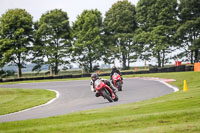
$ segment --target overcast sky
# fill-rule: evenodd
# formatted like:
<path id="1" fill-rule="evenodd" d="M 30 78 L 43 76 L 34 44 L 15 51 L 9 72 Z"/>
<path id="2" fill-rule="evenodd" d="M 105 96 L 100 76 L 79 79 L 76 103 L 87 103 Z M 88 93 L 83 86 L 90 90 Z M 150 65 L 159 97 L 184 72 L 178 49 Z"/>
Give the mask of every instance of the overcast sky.
<path id="1" fill-rule="evenodd" d="M 86 10 L 93 9 L 98 9 L 102 14 L 104 18 L 104 16 L 106 11 L 108 11 L 111 6 L 119 0 L 0 0 L 0 16 L 5 13 L 8 9 L 20 8 L 24 9 L 32 15 L 34 21 L 39 20 L 40 16 L 50 10 L 55 9 L 62 9 L 62 10 L 67 12 L 70 22 L 74 22 L 76 20 L 77 16 L 81 14 L 83 10 L 88 9 Z M 136 6 L 136 5 L 139 0 L 129 0 L 129 2 L 130 2 Z"/>

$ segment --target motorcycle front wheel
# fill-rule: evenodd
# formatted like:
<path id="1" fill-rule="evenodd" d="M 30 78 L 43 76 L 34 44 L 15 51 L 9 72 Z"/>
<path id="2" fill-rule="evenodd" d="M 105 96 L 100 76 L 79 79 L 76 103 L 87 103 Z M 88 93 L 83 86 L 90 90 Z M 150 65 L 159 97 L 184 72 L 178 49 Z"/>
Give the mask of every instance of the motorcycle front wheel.
<path id="1" fill-rule="evenodd" d="M 115 99 L 114 100 L 115 102 L 118 101 L 118 97 L 116 93 L 115 94 Z"/>
<path id="2" fill-rule="evenodd" d="M 111 98 L 110 94 L 107 89 L 102 89 L 102 92 L 101 92 L 105 99 L 106 98 L 109 102 L 113 102 L 112 97 Z"/>

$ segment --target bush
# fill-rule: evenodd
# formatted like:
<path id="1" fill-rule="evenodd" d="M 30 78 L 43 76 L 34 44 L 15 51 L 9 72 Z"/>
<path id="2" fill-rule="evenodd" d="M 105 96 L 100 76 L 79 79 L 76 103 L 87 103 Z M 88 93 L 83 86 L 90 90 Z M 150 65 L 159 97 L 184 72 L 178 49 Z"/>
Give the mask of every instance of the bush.
<path id="1" fill-rule="evenodd" d="M 95 65 L 93 68 L 93 71 L 101 70 L 99 68 L 100 66 L 99 65 Z"/>
<path id="2" fill-rule="evenodd" d="M 7 77 L 8 76 L 14 76 L 15 72 L 14 70 L 10 70 L 4 71 L 5 70 L 0 70 L 0 77 L 3 78 Z"/>

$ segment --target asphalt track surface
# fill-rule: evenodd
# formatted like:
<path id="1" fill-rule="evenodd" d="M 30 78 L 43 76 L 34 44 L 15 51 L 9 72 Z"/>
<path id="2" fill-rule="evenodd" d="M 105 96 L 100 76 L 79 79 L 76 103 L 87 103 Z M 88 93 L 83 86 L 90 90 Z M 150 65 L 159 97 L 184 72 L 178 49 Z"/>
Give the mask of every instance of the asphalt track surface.
<path id="1" fill-rule="evenodd" d="M 68 81 L 47 82 L 37 83 L 12 84 L 8 85 L 0 85 L 0 88 L 13 88 L 36 89 L 49 89 L 57 91 L 59 93 L 59 97 L 51 103 L 46 105 L 18 112 L 0 116 L 0 122 L 4 122 L 30 119 L 50 117 L 52 116 L 68 114 L 74 112 L 86 110 L 93 109 L 101 108 L 116 105 L 130 103 L 141 101 L 165 95 L 174 92 L 174 90 L 163 84 L 157 81 L 146 80 L 138 79 L 124 79 L 123 91 L 117 93 L 120 101 L 116 102 L 110 103 L 102 97 L 95 97 L 95 93 L 90 90 L 90 80 Z"/>

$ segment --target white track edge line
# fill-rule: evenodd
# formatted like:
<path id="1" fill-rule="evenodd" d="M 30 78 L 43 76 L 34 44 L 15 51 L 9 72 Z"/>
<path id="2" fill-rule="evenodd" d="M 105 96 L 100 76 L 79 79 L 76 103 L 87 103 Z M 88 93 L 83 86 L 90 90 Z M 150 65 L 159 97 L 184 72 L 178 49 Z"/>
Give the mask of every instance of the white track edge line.
<path id="1" fill-rule="evenodd" d="M 15 114 L 20 113 L 34 109 L 45 106 L 53 102 L 57 99 L 58 99 L 60 95 L 58 91 L 49 89 L 46 90 L 57 92 L 56 93 L 56 98 L 52 99 L 46 103 L 44 104 L 39 105 L 34 107 L 29 108 L 15 112 L 3 115 L 0 115 L 0 118 L 3 117 Z"/>
<path id="2" fill-rule="evenodd" d="M 174 92 L 180 91 L 178 90 L 180 89 L 167 83 L 163 81 L 157 80 L 158 81 L 164 84 L 170 88 L 171 88 L 175 91 Z"/>
<path id="3" fill-rule="evenodd" d="M 163 81 L 158 79 L 156 80 L 148 78 L 149 79 L 145 78 L 147 79 L 143 78 L 137 77 L 135 79 L 148 80 L 156 81 L 161 83 L 169 87 L 170 89 L 171 87 L 174 91 L 175 92 L 179 91 L 179 88 L 178 88 L 167 83 Z M 127 79 L 131 79 L 131 78 L 125 78 Z M 135 78 L 132 78 L 132 80 L 133 79 Z"/>
<path id="4" fill-rule="evenodd" d="M 30 108 L 16 112 L 11 113 L 3 115 L 0 115 L 0 117 L 6 116 L 14 114 L 23 112 L 37 108 L 44 106 L 45 106 L 51 103 L 57 99 L 58 99 L 60 94 L 59 93 L 58 91 L 49 89 L 48 90 L 56 92 L 56 98 L 53 99 L 44 104 L 40 105 Z M 175 91 L 173 92 L 176 92 L 180 90 L 178 88 L 171 85 L 165 82 L 160 80 L 146 79 L 139 78 L 139 79 L 146 80 L 158 81 L 158 82 L 162 83 L 170 88 L 171 88 Z"/>

